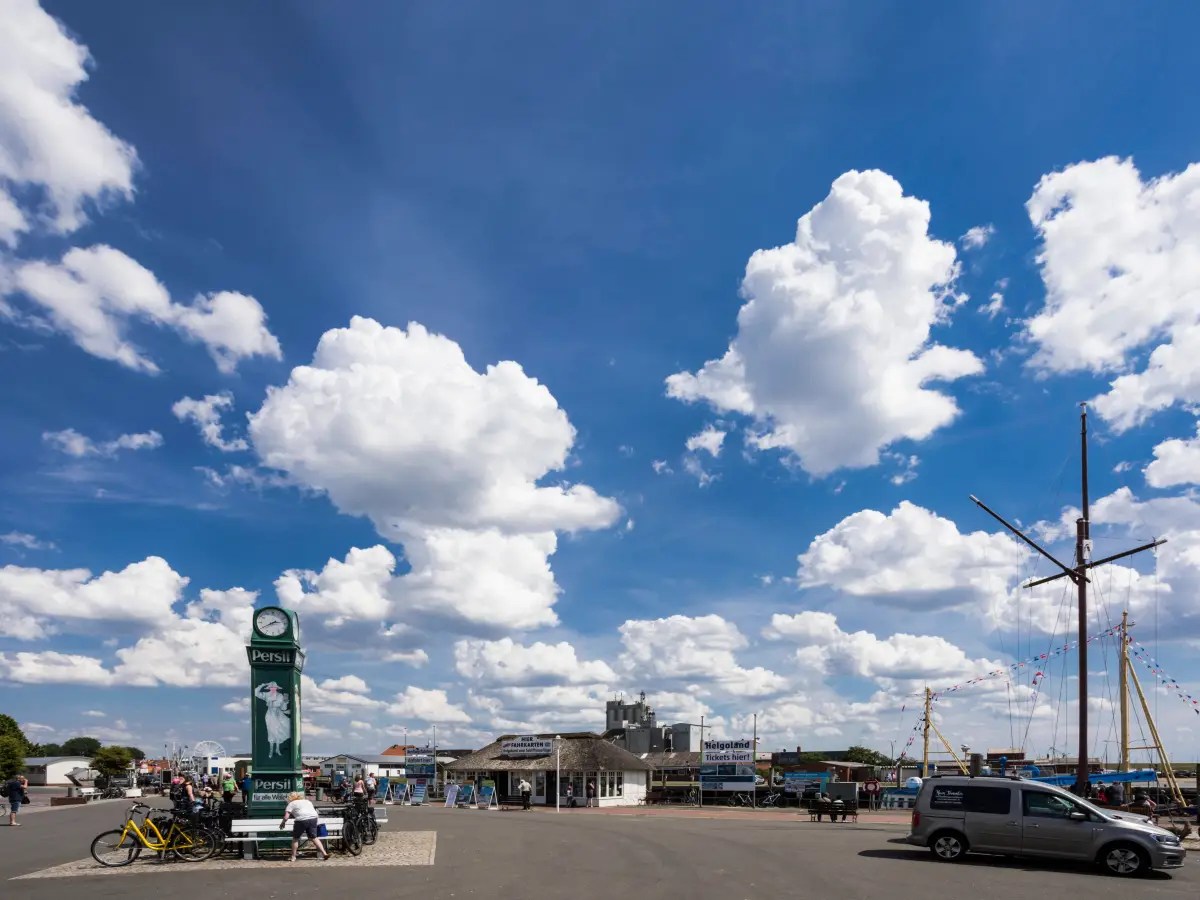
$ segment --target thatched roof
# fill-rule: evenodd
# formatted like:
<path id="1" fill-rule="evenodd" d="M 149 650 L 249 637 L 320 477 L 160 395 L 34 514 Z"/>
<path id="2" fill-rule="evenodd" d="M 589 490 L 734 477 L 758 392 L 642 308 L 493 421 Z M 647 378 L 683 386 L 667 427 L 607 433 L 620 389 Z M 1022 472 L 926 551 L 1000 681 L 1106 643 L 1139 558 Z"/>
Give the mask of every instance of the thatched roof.
<path id="1" fill-rule="evenodd" d="M 617 747 L 593 733 L 583 732 L 561 735 L 561 768 L 566 771 L 647 771 L 652 767 L 637 756 Z M 557 761 L 555 752 L 535 757 L 511 757 L 501 754 L 502 742 L 514 739 L 518 735 L 503 735 L 491 744 L 446 766 L 446 771 L 542 771 L 555 768 Z M 554 734 L 536 735 L 537 738 L 554 739 Z"/>
<path id="2" fill-rule="evenodd" d="M 701 753 L 697 751 L 667 751 L 643 753 L 639 757 L 654 768 L 695 768 L 701 765 Z"/>

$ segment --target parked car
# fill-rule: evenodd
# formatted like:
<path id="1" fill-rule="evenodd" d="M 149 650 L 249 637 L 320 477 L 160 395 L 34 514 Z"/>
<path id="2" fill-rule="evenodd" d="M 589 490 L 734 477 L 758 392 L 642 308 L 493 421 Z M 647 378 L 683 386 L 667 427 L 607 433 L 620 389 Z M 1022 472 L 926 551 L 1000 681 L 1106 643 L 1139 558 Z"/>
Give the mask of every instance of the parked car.
<path id="1" fill-rule="evenodd" d="M 929 848 L 938 861 L 957 861 L 970 852 L 1095 862 L 1112 875 L 1135 876 L 1154 870 L 1182 867 L 1186 854 L 1177 835 L 1151 824 L 1147 817 L 1101 809 L 1058 787 L 1015 776 L 931 776 L 921 785 L 913 811 L 908 843 Z"/>

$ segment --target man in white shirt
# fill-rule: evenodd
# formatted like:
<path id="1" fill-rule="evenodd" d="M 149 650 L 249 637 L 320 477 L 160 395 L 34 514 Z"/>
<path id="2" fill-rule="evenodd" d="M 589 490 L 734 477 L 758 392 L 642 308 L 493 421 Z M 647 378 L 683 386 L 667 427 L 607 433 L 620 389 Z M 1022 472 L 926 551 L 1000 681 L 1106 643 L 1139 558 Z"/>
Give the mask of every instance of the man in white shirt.
<path id="1" fill-rule="evenodd" d="M 531 794 L 532 788 L 528 781 L 523 778 L 522 779 L 519 784 L 519 790 L 521 794 L 523 803 L 523 810 L 529 810 L 530 808 Z"/>
<path id="2" fill-rule="evenodd" d="M 279 828 L 284 828 L 289 818 L 294 819 L 293 834 L 291 845 L 291 863 L 296 861 L 300 839 L 305 836 L 312 840 L 323 862 L 329 858 L 329 854 L 325 849 L 319 835 L 319 817 L 314 805 L 299 791 L 288 794 L 289 801 Z"/>

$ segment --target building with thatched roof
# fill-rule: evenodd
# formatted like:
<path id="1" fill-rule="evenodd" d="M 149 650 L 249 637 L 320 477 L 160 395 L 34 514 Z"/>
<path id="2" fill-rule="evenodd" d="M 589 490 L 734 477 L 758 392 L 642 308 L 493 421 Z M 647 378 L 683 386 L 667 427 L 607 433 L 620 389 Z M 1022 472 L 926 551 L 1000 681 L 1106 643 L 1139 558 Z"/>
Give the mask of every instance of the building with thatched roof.
<path id="1" fill-rule="evenodd" d="M 503 735 L 485 747 L 446 766 L 447 775 L 461 782 L 491 780 L 502 799 L 520 799 L 520 781 L 527 780 L 532 788 L 532 802 L 554 806 L 556 799 L 568 807 L 572 798 L 579 807 L 585 804 L 589 785 L 594 786 L 595 802 L 602 806 L 635 805 L 645 797 L 651 765 L 590 731 L 560 734 Z"/>

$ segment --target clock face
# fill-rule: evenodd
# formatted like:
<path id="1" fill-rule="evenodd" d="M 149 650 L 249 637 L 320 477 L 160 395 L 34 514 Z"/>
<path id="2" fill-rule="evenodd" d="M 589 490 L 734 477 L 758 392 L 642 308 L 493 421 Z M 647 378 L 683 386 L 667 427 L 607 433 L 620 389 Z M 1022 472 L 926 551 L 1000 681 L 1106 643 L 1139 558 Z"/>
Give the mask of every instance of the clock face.
<path id="1" fill-rule="evenodd" d="M 260 633 L 269 637 L 275 637 L 283 635 L 287 630 L 289 624 L 287 615 L 281 610 L 275 609 L 265 609 L 258 613 L 256 620 L 256 626 Z"/>

